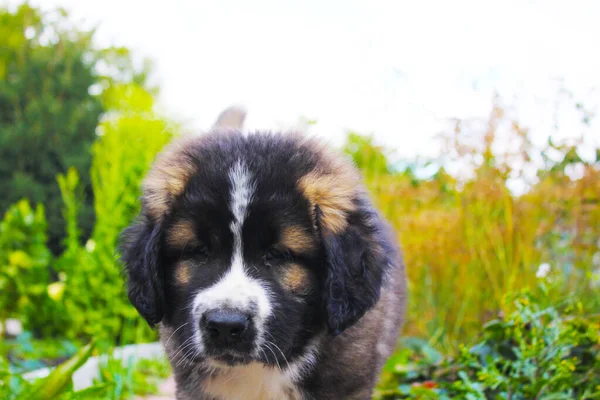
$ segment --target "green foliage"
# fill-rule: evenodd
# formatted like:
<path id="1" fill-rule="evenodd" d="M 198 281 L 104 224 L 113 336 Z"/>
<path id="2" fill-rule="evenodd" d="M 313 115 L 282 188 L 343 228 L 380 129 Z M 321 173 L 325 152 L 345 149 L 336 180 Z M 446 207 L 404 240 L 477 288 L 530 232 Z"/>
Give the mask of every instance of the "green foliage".
<path id="1" fill-rule="evenodd" d="M 400 352 L 387 365 L 378 399 L 400 399 L 404 398 L 425 399 L 544 399 L 591 399 L 600 398 L 600 324 L 584 314 L 581 302 L 573 296 L 560 301 L 555 300 L 555 292 L 543 285 L 534 293 L 527 290 L 507 296 L 506 302 L 514 305 L 515 311 L 507 316 L 489 322 L 484 326 L 479 343 L 470 348 L 462 346 L 459 355 L 454 359 L 442 360 L 440 354 L 423 341 L 408 341 Z"/>
<path id="2" fill-rule="evenodd" d="M 68 358 L 61 353 L 62 362 L 54 368 L 47 377 L 29 381 L 22 377 L 22 371 L 7 363 L 5 357 L 0 357 L 0 398 L 10 400 L 51 399 L 70 400 L 89 400 L 96 399 L 117 400 L 130 399 L 140 395 L 145 395 L 157 393 L 159 384 L 171 374 L 170 365 L 165 358 L 132 360 L 123 360 L 110 356 L 101 357 L 99 365 L 99 376 L 95 379 L 91 387 L 78 391 L 73 391 L 72 377 L 76 370 L 84 364 L 96 349 L 94 340 L 87 345 L 78 350 L 70 349 Z M 56 351 L 51 348 L 54 342 L 32 342 L 29 335 L 22 335 L 17 341 L 27 347 L 33 344 L 37 346 L 41 344 L 48 349 L 44 353 L 48 355 Z M 38 353 L 40 349 L 28 349 Z M 14 347 L 18 352 L 23 350 Z"/>
<path id="3" fill-rule="evenodd" d="M 90 236 L 94 224 L 93 197 L 89 172 L 92 156 L 89 149 L 96 138 L 95 128 L 105 108 L 102 97 L 103 91 L 120 82 L 135 82 L 144 86 L 146 71 L 138 72 L 133 66 L 127 48 L 107 48 L 97 49 L 93 47 L 93 32 L 80 30 L 70 23 L 67 13 L 63 11 L 44 13 L 24 3 L 14 13 L 0 7 L 0 150 L 2 154 L 0 161 L 0 212 L 4 214 L 9 205 L 24 197 L 35 203 L 42 203 L 46 206 L 49 234 L 48 244 L 53 253 L 58 254 L 65 227 L 61 212 L 60 192 L 55 180 L 56 174 L 63 174 L 71 167 L 75 168 L 82 182 L 81 201 L 78 224 L 84 237 Z"/>
<path id="4" fill-rule="evenodd" d="M 371 139 L 349 134 L 345 149 L 361 170 L 371 197 L 383 215 L 395 228 L 405 256 L 409 285 L 408 315 L 404 334 L 430 338 L 437 348 L 449 353 L 454 352 L 458 342 L 471 342 L 482 324 L 504 307 L 504 294 L 535 286 L 539 280 L 535 275 L 541 264 L 549 263 L 553 275 L 565 277 L 560 293 L 574 292 L 579 295 L 586 310 L 593 313 L 600 311 L 600 296 L 595 282 L 600 281 L 599 257 L 600 215 L 600 169 L 597 163 L 582 160 L 573 145 L 552 143 L 548 148 L 533 148 L 527 132 L 497 104 L 492 109 L 488 121 L 458 121 L 456 128 L 443 135 L 445 147 L 435 164 L 443 165 L 447 161 L 461 169 L 461 174 L 450 175 L 441 167 L 434 174 L 434 164 L 408 163 L 409 167 L 402 169 L 392 167 L 393 153 L 374 144 Z M 535 172 L 539 178 L 524 194 L 518 195 L 511 191 L 511 179 Z M 508 138 L 519 144 L 504 153 L 497 151 Z M 581 177 L 570 176 L 567 169 L 576 167 Z M 533 163 L 533 159 L 544 159 L 544 166 Z M 553 155 L 552 159 L 544 156 L 545 151 Z M 430 178 L 422 178 L 426 170 Z"/>
<path id="5" fill-rule="evenodd" d="M 11 370 L 16 373 L 19 372 L 26 372 L 45 367 L 54 366 L 64 361 L 75 353 L 78 348 L 78 344 L 64 339 L 50 339 L 52 338 L 39 339 L 35 338 L 31 332 L 25 331 L 13 339 L 6 339 L 0 342 L 0 356 L 10 360 L 11 364 Z"/>
<path id="6" fill-rule="evenodd" d="M 354 132 L 350 132 L 347 137 L 343 150 L 345 153 L 351 156 L 355 164 L 368 178 L 373 177 L 378 177 L 389 174 L 391 171 L 389 165 L 388 156 L 383 148 L 375 145 L 372 137 L 366 137 Z"/>
<path id="7" fill-rule="evenodd" d="M 91 356 L 95 346 L 93 341 L 83 347 L 74 355 L 66 361 L 53 369 L 47 377 L 39 379 L 33 382 L 26 381 L 20 374 L 11 373 L 4 359 L 0 358 L 0 397 L 9 400 L 37 400 L 58 398 L 65 393 L 72 392 L 72 376 L 87 360 Z"/>
<path id="8" fill-rule="evenodd" d="M 51 255 L 45 244 L 47 224 L 45 218 L 43 205 L 38 205 L 35 210 L 31 208 L 27 200 L 22 200 L 9 208 L 0 224 L 0 322 L 10 317 L 18 317 L 23 323 L 26 328 L 33 328 L 41 332 L 45 332 L 45 325 L 54 315 L 50 305 L 51 301 L 48 295 L 49 272 L 48 268 L 51 260 Z"/>
<path id="9" fill-rule="evenodd" d="M 130 343 L 154 339 L 156 334 L 150 330 L 127 299 L 121 274 L 122 266 L 118 260 L 117 243 L 119 234 L 133 219 L 140 209 L 139 197 L 141 181 L 156 155 L 171 138 L 175 127 L 155 115 L 152 110 L 152 99 L 149 93 L 134 84 L 123 87 L 118 86 L 106 93 L 115 100 L 109 107 L 115 107 L 112 118 L 108 118 L 99 125 L 99 130 L 102 134 L 92 148 L 94 158 L 91 170 L 92 186 L 95 194 L 94 205 L 97 217 L 92 236 L 84 246 L 79 245 L 79 232 L 76 222 L 80 205 L 77 194 L 79 183 L 75 170 L 58 178 L 65 205 L 64 212 L 67 223 L 66 249 L 56 264 L 56 269 L 65 276 L 64 304 L 65 313 L 71 320 L 61 322 L 63 334 L 70 338 L 83 337 L 93 337 L 106 342 Z"/>
<path id="10" fill-rule="evenodd" d="M 110 357 L 100 364 L 100 377 L 94 381 L 94 385 L 103 387 L 103 394 L 101 397 L 106 399 L 123 400 L 133 398 L 137 395 L 145 395 L 157 393 L 160 382 L 171 374 L 171 369 L 166 359 L 144 359 L 136 361 L 132 359 L 122 360 Z"/>

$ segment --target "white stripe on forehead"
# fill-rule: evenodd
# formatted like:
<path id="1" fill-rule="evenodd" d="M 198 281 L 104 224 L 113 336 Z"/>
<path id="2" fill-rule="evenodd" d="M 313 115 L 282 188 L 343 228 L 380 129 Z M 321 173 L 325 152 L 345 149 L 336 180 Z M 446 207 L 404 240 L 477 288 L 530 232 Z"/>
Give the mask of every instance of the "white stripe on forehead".
<path id="1" fill-rule="evenodd" d="M 205 312 L 212 309 L 233 307 L 245 312 L 251 313 L 257 332 L 255 343 L 256 353 L 263 342 L 264 325 L 272 310 L 272 306 L 268 289 L 258 280 L 251 277 L 246 273 L 243 256 L 243 244 L 242 227 L 248 212 L 248 206 L 252 201 L 255 188 L 250 172 L 242 162 L 238 161 L 230 170 L 228 175 L 230 183 L 230 208 L 233 215 L 233 220 L 230 225 L 234 242 L 230 269 L 213 285 L 197 293 L 194 299 L 193 305 L 194 320 L 197 327 L 200 316 Z M 196 343 L 199 349 L 203 348 L 203 341 L 198 330 L 196 336 Z"/>
<path id="2" fill-rule="evenodd" d="M 231 185 L 231 196 L 230 205 L 234 218 L 231 224 L 231 229 L 234 236 L 235 249 L 237 250 L 237 246 L 241 246 L 241 232 L 243 223 L 246 216 L 249 203 L 251 202 L 254 189 L 251 179 L 250 173 L 242 162 L 243 161 L 238 161 L 231 169 L 229 173 L 229 178 Z"/>

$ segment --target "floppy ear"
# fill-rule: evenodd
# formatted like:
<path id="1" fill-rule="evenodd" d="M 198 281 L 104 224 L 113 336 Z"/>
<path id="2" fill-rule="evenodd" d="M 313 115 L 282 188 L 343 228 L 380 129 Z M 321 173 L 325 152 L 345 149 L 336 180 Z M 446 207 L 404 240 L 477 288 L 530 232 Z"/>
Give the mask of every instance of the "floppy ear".
<path id="1" fill-rule="evenodd" d="M 160 250 L 160 224 L 156 224 L 145 218 L 142 218 L 124 230 L 121 251 L 122 257 L 127 275 L 128 295 L 130 301 L 145 320 L 152 327 L 162 320 L 164 303 L 163 274 L 159 264 Z"/>
<path id="2" fill-rule="evenodd" d="M 321 232 L 325 253 L 326 273 L 323 291 L 329 332 L 335 336 L 339 334 L 356 323 L 379 300 L 384 273 L 389 267 L 393 253 L 393 249 L 389 249 L 381 226 L 382 222 L 368 203 L 363 202 L 357 209 L 348 215 L 348 225 L 341 231 L 336 233 L 329 229 L 327 224 L 320 224 Z M 322 217 L 317 209 L 317 218 Z"/>

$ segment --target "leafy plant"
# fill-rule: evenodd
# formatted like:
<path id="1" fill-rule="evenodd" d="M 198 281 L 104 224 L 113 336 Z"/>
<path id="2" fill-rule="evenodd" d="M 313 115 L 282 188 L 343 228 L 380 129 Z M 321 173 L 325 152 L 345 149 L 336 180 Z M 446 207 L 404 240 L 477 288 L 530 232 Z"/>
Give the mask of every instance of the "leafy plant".
<path id="1" fill-rule="evenodd" d="M 12 400 L 37 400 L 57 398 L 62 395 L 72 390 L 72 377 L 76 370 L 83 365 L 92 354 L 95 346 L 94 340 L 87 345 L 83 347 L 74 355 L 70 359 L 53 369 L 47 377 L 30 382 L 26 381 L 20 374 L 15 374 L 9 371 L 6 364 L 0 364 L 0 394 L 3 399 Z"/>
<path id="2" fill-rule="evenodd" d="M 578 293 L 586 312 L 600 312 L 600 295 L 597 289 L 600 283 L 600 168 L 598 163 L 577 156 L 577 147 L 572 144 L 549 143 L 547 148 L 533 148 L 527 131 L 497 99 L 486 120 L 459 120 L 442 135 L 443 151 L 429 165 L 416 161 L 398 160 L 397 154 L 374 144 L 373 140 L 353 133 L 349 134 L 344 148 L 360 169 L 373 200 L 398 233 L 398 239 L 404 251 L 410 285 L 408 306 L 409 310 L 405 334 L 430 338 L 431 344 L 445 352 L 455 352 L 458 343 L 472 341 L 480 326 L 504 308 L 503 294 L 537 286 L 539 279 L 536 275 L 540 265 L 549 263 L 552 274 L 565 277 L 560 293 Z M 527 186 L 520 192 L 513 190 L 516 177 Z M 449 173 L 443 165 L 461 167 L 458 172 Z M 577 167 L 578 177 L 569 172 Z M 533 161 L 544 159 L 544 166 Z"/>
<path id="3" fill-rule="evenodd" d="M 119 400 L 123 400 L 131 398 L 135 396 L 153 394 L 158 392 L 158 386 L 161 381 L 169 376 L 171 372 L 170 366 L 166 360 L 161 358 L 155 359 L 143 359 L 135 361 L 131 358 L 127 360 L 123 360 L 115 358 L 107 358 L 100 366 L 100 375 L 98 379 L 95 379 L 95 386 L 103 386 L 104 398 Z"/>
<path id="4" fill-rule="evenodd" d="M 48 308 L 49 300 L 47 289 L 50 277 L 48 268 L 51 260 L 51 255 L 45 244 L 47 223 L 45 218 L 43 205 L 39 205 L 33 210 L 28 201 L 23 199 L 9 208 L 0 224 L 0 323 L 10 317 L 18 318 L 28 328 L 44 331 L 44 326 L 52 316 L 52 312 Z M 45 310 L 49 313 L 44 315 Z"/>
<path id="5" fill-rule="evenodd" d="M 16 373 L 21 373 L 44 367 L 55 366 L 64 361 L 77 352 L 78 347 L 78 343 L 62 339 L 47 338 L 43 339 L 36 339 L 31 332 L 25 331 L 13 339 L 6 339 L 0 342 L 0 357 L 4 357 L 11 362 L 11 370 Z"/>
<path id="6" fill-rule="evenodd" d="M 107 108 L 114 110 L 112 116 L 101 123 L 99 129 L 102 134 L 92 149 L 94 156 L 91 173 L 95 209 L 97 217 L 92 236 L 84 246 L 79 244 L 80 234 L 77 223 L 77 217 L 80 207 L 78 192 L 79 182 L 77 173 L 73 170 L 58 178 L 64 202 L 64 214 L 67 221 L 67 236 L 65 240 L 65 251 L 54 266 L 64 277 L 64 314 L 69 320 L 62 322 L 63 334 L 70 338 L 91 337 L 107 343 L 130 343 L 154 340 L 156 335 L 139 316 L 126 297 L 121 274 L 122 267 L 118 260 L 117 240 L 122 229 L 130 223 L 140 209 L 139 197 L 141 181 L 156 155 L 171 138 L 175 127 L 154 114 L 152 97 L 143 89 L 134 85 L 124 86 L 116 86 L 106 93 Z"/>
<path id="7" fill-rule="evenodd" d="M 505 317 L 488 322 L 484 327 L 480 343 L 470 348 L 462 346 L 456 359 L 441 360 L 438 354 L 422 341 L 418 347 L 407 344 L 387 366 L 378 399 L 426 398 L 437 399 L 455 398 L 460 399 L 593 399 L 600 398 L 600 324 L 584 314 L 581 302 L 573 297 L 555 302 L 550 288 L 543 284 L 538 292 L 524 291 L 507 296 L 507 302 L 514 304 L 515 311 Z"/>
<path id="8" fill-rule="evenodd" d="M 26 3 L 20 5 L 13 11 L 0 6 L 0 148 L 2 155 L 0 162 L 0 211 L 4 213 L 10 205 L 24 197 L 35 203 L 43 203 L 47 210 L 49 247 L 56 256 L 62 249 L 60 244 L 65 228 L 62 216 L 59 190 L 55 181 L 56 175 L 66 173 L 68 168 L 75 168 L 82 182 L 81 204 L 78 222 L 85 238 L 90 236 L 94 223 L 93 194 L 91 187 L 90 169 L 92 160 L 90 148 L 97 138 L 95 129 L 107 107 L 102 97 L 105 90 L 118 83 L 134 83 L 144 87 L 147 71 L 134 68 L 129 51 L 124 48 L 105 47 L 97 48 L 94 44 L 94 32 L 76 26 L 64 10 L 41 10 Z"/>

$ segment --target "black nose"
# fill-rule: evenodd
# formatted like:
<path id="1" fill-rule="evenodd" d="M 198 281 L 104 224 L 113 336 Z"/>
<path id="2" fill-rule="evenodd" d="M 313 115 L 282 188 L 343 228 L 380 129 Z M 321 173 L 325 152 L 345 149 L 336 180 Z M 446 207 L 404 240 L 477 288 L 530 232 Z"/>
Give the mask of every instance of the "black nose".
<path id="1" fill-rule="evenodd" d="M 204 318 L 206 326 L 207 333 L 214 339 L 233 341 L 241 339 L 248 329 L 249 323 L 249 316 L 246 314 L 236 310 L 228 309 L 221 310 L 217 310 L 209 311 L 204 314 Z"/>

